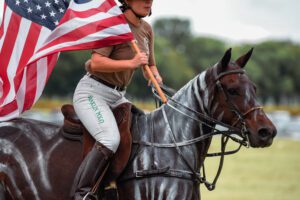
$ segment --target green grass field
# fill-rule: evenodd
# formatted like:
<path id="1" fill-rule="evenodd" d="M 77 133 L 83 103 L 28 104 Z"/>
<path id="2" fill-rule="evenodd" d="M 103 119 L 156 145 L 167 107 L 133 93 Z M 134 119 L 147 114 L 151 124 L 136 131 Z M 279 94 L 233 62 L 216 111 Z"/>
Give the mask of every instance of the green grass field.
<path id="1" fill-rule="evenodd" d="M 225 157 L 225 161 L 223 169 L 215 190 L 210 192 L 206 189 L 204 185 L 201 185 L 201 195 L 204 200 L 300 200 L 300 141 L 296 141 L 276 138 L 271 147 L 263 149 L 248 149 L 244 148 L 236 154 Z M 210 180 L 213 178 L 213 174 L 216 172 L 218 164 L 218 159 L 214 158 L 209 158 L 205 161 L 206 165 L 206 170 L 210 172 L 209 174 Z M 215 151 L 219 148 L 214 141 L 211 151 Z"/>

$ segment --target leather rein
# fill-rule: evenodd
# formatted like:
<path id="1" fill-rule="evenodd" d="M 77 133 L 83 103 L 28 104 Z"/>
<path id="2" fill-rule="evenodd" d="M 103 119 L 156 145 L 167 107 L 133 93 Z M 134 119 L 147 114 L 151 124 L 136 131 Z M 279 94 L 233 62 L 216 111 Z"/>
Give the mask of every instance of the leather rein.
<path id="1" fill-rule="evenodd" d="M 231 101 L 227 92 L 223 87 L 220 80 L 222 77 L 233 74 L 244 74 L 245 70 L 240 69 L 224 72 L 219 74 L 215 81 L 217 86 L 222 92 L 230 109 L 238 118 L 230 125 L 226 124 L 200 112 L 194 110 L 173 99 L 168 95 L 166 95 L 169 101 L 166 105 L 167 105 L 177 112 L 212 129 L 213 131 L 207 134 L 186 141 L 180 142 L 176 142 L 175 135 L 171 127 L 164 108 L 162 106 L 162 110 L 165 122 L 170 130 L 173 143 L 168 144 L 154 143 L 143 141 L 132 141 L 140 145 L 150 146 L 160 148 L 176 148 L 176 150 L 179 155 L 191 171 L 186 173 L 192 174 L 192 179 L 199 183 L 204 183 L 208 190 L 214 190 L 218 179 L 222 170 L 225 155 L 230 155 L 236 153 L 240 150 L 242 146 L 248 147 L 250 146 L 250 142 L 248 137 L 248 133 L 245 121 L 246 116 L 256 110 L 263 108 L 259 106 L 250 108 L 249 110 L 242 114 L 237 108 Z M 221 151 L 216 153 L 207 153 L 206 156 L 211 157 L 220 156 L 220 158 L 218 170 L 212 182 L 208 182 L 206 179 L 206 175 L 204 163 L 202 167 L 203 171 L 202 178 L 199 173 L 195 171 L 183 154 L 179 147 L 190 145 L 203 141 L 214 136 L 215 135 L 221 135 Z M 230 139 L 240 144 L 235 150 L 230 151 L 226 151 L 226 146 L 229 140 Z M 182 111 L 175 106 L 169 103 L 172 102 L 176 105 L 183 108 L 187 111 L 197 115 L 198 119 Z M 229 130 L 222 131 L 215 128 L 215 125 L 219 125 L 224 127 Z M 152 90 L 154 95 L 159 99 L 159 97 L 154 88 Z M 236 126 L 240 122 L 242 128 L 237 128 Z M 236 135 L 241 138 L 238 138 L 231 135 Z M 169 170 L 161 170 L 166 172 Z"/>

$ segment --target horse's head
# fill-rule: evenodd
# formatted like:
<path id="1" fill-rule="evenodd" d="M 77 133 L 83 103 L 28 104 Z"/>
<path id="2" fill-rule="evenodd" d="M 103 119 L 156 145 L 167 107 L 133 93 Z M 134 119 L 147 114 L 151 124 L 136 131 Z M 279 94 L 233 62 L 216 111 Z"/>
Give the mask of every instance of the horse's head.
<path id="1" fill-rule="evenodd" d="M 208 109 L 212 117 L 230 125 L 237 127 L 241 129 L 244 127 L 247 128 L 247 134 L 249 138 L 250 145 L 253 147 L 266 147 L 271 145 L 276 134 L 277 130 L 265 113 L 257 100 L 256 93 L 256 87 L 244 72 L 244 68 L 252 54 L 253 48 L 246 54 L 242 56 L 234 62 L 230 62 L 231 56 L 231 49 L 228 49 L 221 61 L 207 71 L 206 79 L 207 85 L 211 95 L 209 103 L 208 101 Z"/>

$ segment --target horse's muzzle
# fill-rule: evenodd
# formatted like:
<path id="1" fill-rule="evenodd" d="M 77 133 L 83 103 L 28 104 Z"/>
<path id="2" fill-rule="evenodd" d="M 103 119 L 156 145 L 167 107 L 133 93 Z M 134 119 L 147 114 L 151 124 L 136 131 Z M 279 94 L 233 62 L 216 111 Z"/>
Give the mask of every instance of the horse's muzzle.
<path id="1" fill-rule="evenodd" d="M 253 147 L 269 147 L 273 142 L 273 138 L 276 136 L 277 132 L 276 128 L 274 127 L 262 127 L 264 128 L 260 128 L 257 132 L 258 133 L 254 135 L 250 133 L 249 137 L 250 141 L 250 145 Z"/>

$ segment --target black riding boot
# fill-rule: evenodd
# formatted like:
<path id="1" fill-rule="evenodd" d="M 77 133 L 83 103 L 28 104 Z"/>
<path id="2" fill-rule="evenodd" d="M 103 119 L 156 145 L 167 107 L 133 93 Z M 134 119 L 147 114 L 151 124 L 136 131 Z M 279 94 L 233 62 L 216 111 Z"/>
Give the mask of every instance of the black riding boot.
<path id="1" fill-rule="evenodd" d="M 109 163 L 113 155 L 113 152 L 109 149 L 97 141 L 96 143 L 91 151 L 90 151 L 81 164 L 78 170 L 74 181 L 73 188 L 73 194 L 74 200 L 82 200 L 88 192 L 90 192 L 96 183 L 99 177 L 104 173 L 105 173 L 105 170 Z M 86 200 L 91 200 L 87 196 Z"/>

